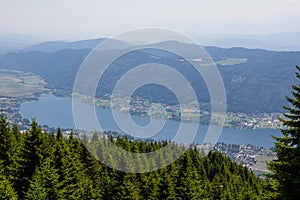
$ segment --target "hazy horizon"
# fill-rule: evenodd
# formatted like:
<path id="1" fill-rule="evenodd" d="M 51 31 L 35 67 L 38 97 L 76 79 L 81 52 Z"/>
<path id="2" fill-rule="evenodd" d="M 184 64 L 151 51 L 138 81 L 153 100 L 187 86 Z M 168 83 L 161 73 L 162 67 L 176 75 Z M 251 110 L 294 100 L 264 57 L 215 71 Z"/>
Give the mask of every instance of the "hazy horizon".
<path id="1" fill-rule="evenodd" d="M 118 1 L 114 0 L 106 1 L 93 0 L 89 1 L 77 0 L 70 0 L 62 1 L 58 0 L 46 1 L 31 0 L 25 1 L 9 0 L 11 1 L 1 0 L 0 15 L 0 36 L 25 35 L 46 40 L 75 40 L 104 37 L 109 37 L 128 30 L 144 27 L 153 27 L 164 28 L 174 30 L 192 37 L 219 35 L 265 35 L 273 33 L 294 32 L 300 32 L 300 24 L 298 20 L 300 16 L 299 10 L 300 6 L 300 0 L 268 0 L 264 1 L 254 0 L 250 1 L 232 0 L 214 0 L 208 1 L 190 0 L 183 2 L 178 0 L 168 1 L 142 1 L 138 0 Z"/>

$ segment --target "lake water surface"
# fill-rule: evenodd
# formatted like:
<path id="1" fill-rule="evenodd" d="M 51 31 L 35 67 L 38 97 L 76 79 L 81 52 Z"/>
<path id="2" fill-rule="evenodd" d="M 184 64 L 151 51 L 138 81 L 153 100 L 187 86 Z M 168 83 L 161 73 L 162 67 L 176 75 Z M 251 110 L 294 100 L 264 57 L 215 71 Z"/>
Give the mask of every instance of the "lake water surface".
<path id="1" fill-rule="evenodd" d="M 72 97 L 57 97 L 53 95 L 43 95 L 39 100 L 22 103 L 20 109 L 20 113 L 23 117 L 31 119 L 36 118 L 39 124 L 56 127 L 69 128 L 75 128 L 72 110 Z M 270 135 L 280 136 L 280 130 L 270 129 L 263 129 L 245 130 L 229 128 L 223 128 L 221 135 L 218 141 L 233 144 L 251 144 L 266 147 L 272 147 L 274 141 Z M 96 112 L 98 119 L 103 131 L 116 131 L 122 133 L 124 133 L 118 126 L 112 116 L 111 109 L 105 108 L 96 108 Z M 156 135 L 151 138 L 155 139 L 172 139 L 176 133 L 180 124 L 178 121 L 167 120 L 162 130 Z M 208 126 L 204 125 L 200 125 L 196 136 L 194 142 L 198 143 L 202 142 L 206 133 Z M 149 125 L 150 119 L 137 116 L 132 116 L 134 122 L 141 126 Z M 82 116 L 88 122 L 90 117 L 88 116 Z M 189 123 L 183 122 L 186 127 L 189 127 Z M 95 130 L 96 128 L 91 126 L 89 130 Z M 88 104 L 83 106 L 89 106 Z"/>

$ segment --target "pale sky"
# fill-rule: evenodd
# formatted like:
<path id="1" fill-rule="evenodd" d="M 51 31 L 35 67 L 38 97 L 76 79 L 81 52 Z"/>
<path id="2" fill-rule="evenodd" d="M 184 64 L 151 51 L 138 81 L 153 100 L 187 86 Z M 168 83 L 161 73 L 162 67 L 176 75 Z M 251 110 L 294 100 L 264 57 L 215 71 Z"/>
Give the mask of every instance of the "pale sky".
<path id="1" fill-rule="evenodd" d="M 215 34 L 263 34 L 283 32 L 296 32 L 300 31 L 300 0 L 0 0 L 0 35 L 21 34 L 55 38 L 56 39 L 69 39 L 90 38 L 108 36 L 112 36 L 120 32 L 143 27 L 158 27 L 170 29 L 192 36 L 197 36 Z"/>

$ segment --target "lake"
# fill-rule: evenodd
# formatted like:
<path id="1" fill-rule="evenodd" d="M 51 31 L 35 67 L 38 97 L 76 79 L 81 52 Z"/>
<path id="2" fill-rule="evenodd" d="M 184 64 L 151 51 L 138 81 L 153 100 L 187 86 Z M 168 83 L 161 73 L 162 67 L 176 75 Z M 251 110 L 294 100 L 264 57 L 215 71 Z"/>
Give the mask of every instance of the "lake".
<path id="1" fill-rule="evenodd" d="M 30 118 L 28 119 L 36 118 L 39 124 L 64 128 L 75 128 L 72 110 L 72 97 L 57 97 L 51 94 L 42 96 L 36 101 L 31 101 L 22 103 L 20 109 L 20 114 L 25 118 Z M 249 130 L 229 128 L 223 128 L 221 135 L 218 141 L 230 144 L 251 144 L 264 147 L 272 147 L 274 141 L 270 135 L 280 136 L 280 131 L 275 129 L 259 129 Z M 111 108 L 96 108 L 96 114 L 103 131 L 116 131 L 120 133 L 124 133 L 118 126 L 112 116 Z M 157 140 L 168 139 L 172 139 L 180 126 L 180 121 L 166 120 L 163 129 L 151 138 Z M 200 125 L 194 140 L 195 143 L 201 143 L 208 128 L 208 125 Z M 137 116 L 132 116 L 133 121 L 140 126 L 145 126 L 150 123 L 150 119 Z M 185 127 L 189 127 L 190 123 L 186 122 L 182 122 Z M 88 123 L 90 116 L 83 116 L 87 123 Z M 89 130 L 95 130 L 96 128 L 91 125 Z M 85 107 L 90 105 L 84 105 Z M 160 120 L 159 118 L 154 120 Z"/>

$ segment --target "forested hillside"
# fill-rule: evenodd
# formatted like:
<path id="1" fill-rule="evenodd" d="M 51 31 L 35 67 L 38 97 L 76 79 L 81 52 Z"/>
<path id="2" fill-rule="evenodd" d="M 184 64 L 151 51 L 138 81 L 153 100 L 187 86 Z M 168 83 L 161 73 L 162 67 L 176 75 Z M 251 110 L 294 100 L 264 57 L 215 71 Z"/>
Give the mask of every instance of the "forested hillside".
<path id="1" fill-rule="evenodd" d="M 147 173 L 126 173 L 109 168 L 98 161 L 89 153 L 81 141 L 72 135 L 66 139 L 58 128 L 57 133 L 43 133 L 36 122 L 32 122 L 31 129 L 22 135 L 16 126 L 10 128 L 5 118 L 1 118 L 0 123 L 0 199 L 7 199 L 90 199 L 269 199 L 271 194 L 268 190 L 267 183 L 257 177 L 250 170 L 238 165 L 219 153 L 211 152 L 206 155 L 192 148 L 187 151 L 176 161 L 170 165 L 159 170 Z M 126 137 L 119 137 L 115 139 L 111 136 L 100 139 L 96 133 L 91 140 L 83 139 L 88 143 L 93 143 L 95 148 L 101 148 L 101 141 L 109 140 L 120 147 L 135 152 L 153 152 L 169 143 L 165 141 L 159 142 L 146 142 L 130 140 Z"/>
<path id="2" fill-rule="evenodd" d="M 227 97 L 228 111 L 233 112 L 255 113 L 274 112 L 283 112 L 281 106 L 286 102 L 282 94 L 286 94 L 291 90 L 290 85 L 295 83 L 293 66 L 300 63 L 300 52 L 279 52 L 255 49 L 235 48 L 225 49 L 214 47 L 204 47 L 217 64 L 224 81 Z M 48 87 L 53 88 L 65 94 L 69 94 L 72 92 L 74 80 L 77 72 L 82 62 L 91 49 L 65 49 L 51 53 L 53 46 L 47 46 L 39 49 L 38 46 L 34 48 L 39 51 L 12 53 L 8 54 L 0 58 L 0 68 L 10 69 L 31 72 L 40 76 L 48 83 Z M 180 57 L 164 52 L 151 50 L 153 51 L 135 51 L 119 58 L 109 68 L 102 80 L 100 80 L 101 89 L 98 88 L 96 95 L 100 97 L 110 93 L 116 82 L 125 72 L 138 65 L 148 63 L 159 63 L 174 67 L 177 70 L 183 75 L 187 77 L 194 89 L 202 106 L 207 105 L 210 99 L 206 85 L 201 77 L 197 75 L 188 62 L 182 62 Z M 177 102 L 175 96 L 168 90 L 162 87 L 154 86 L 148 86 L 136 92 L 135 95 L 152 100 L 158 100 L 163 103 L 172 104 Z M 178 49 L 193 49 L 185 44 L 178 43 Z M 86 46 L 77 46 L 74 44 L 77 48 Z M 168 45 L 167 41 L 164 45 Z"/>

